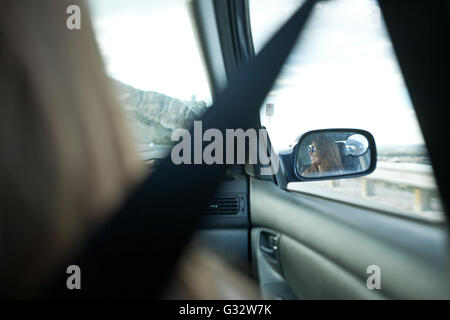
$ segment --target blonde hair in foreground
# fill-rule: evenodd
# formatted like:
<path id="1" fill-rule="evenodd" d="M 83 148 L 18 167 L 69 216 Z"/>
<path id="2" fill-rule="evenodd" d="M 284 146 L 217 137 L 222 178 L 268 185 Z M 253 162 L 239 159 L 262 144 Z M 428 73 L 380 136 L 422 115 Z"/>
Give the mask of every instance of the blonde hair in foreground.
<path id="1" fill-rule="evenodd" d="M 0 205 L 0 296 L 33 296 L 33 289 L 45 282 L 52 269 L 72 253 L 88 230 L 102 221 L 102 213 L 113 212 L 127 194 L 142 172 L 136 151 L 122 113 L 105 74 L 86 8 L 80 1 L 52 0 L 3 0 L 0 14 Z M 81 6 L 82 30 L 68 30 L 66 26 L 66 9 L 71 3 Z"/>

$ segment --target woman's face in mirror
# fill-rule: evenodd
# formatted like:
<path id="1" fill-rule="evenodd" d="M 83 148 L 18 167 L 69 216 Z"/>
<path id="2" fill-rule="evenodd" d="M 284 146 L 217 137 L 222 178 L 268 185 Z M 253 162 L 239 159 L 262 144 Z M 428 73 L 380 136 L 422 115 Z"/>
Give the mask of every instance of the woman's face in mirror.
<path id="1" fill-rule="evenodd" d="M 315 142 L 312 142 L 310 146 L 310 148 L 308 148 L 308 153 L 310 157 L 311 161 L 311 164 L 317 164 L 319 160 L 318 152 L 317 151 L 317 147 Z"/>

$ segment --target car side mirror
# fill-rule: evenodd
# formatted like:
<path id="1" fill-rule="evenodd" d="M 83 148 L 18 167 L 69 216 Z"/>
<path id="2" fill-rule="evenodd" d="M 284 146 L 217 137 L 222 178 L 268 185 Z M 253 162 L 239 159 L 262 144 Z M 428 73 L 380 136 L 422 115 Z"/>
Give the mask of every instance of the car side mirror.
<path id="1" fill-rule="evenodd" d="M 282 170 L 287 178 L 285 183 L 299 181 L 324 180 L 359 177 L 369 174 L 375 170 L 377 157 L 375 141 L 373 137 L 369 132 L 358 129 L 325 129 L 310 131 L 300 136 L 294 146 L 289 150 L 284 151 L 279 153 Z"/>

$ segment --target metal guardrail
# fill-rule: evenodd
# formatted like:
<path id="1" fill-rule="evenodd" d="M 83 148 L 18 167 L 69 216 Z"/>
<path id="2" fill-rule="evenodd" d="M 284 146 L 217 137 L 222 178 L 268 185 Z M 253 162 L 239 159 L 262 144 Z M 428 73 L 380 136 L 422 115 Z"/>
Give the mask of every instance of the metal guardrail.
<path id="1" fill-rule="evenodd" d="M 170 145 L 164 145 L 156 144 L 150 145 L 144 144 L 140 144 L 138 145 L 137 146 L 137 150 L 141 158 L 145 161 L 152 159 L 160 159 L 165 157 L 170 151 L 172 146 Z"/>
<path id="2" fill-rule="evenodd" d="M 443 216 L 441 212 L 431 210 L 431 200 L 437 193 L 437 189 L 432 169 L 429 165 L 409 163 L 400 163 L 378 162 L 376 170 L 370 175 L 355 179 L 362 182 L 353 188 L 351 194 L 338 191 L 340 186 L 344 185 L 345 180 L 316 181 L 289 183 L 288 189 L 295 191 L 314 195 L 364 207 L 407 215 L 411 214 L 438 220 L 442 220 Z M 392 184 L 392 191 L 399 188 L 411 188 L 413 193 L 412 199 L 412 210 L 401 209 L 394 205 L 388 205 L 381 200 L 383 197 L 377 194 L 377 188 L 374 187 L 379 184 Z M 390 189 L 388 185 L 384 189 Z"/>
<path id="3" fill-rule="evenodd" d="M 397 163 L 379 162 L 375 171 L 362 179 L 363 186 L 362 189 L 362 195 L 366 197 L 375 195 L 374 188 L 375 184 L 379 182 L 385 182 L 399 186 L 408 187 L 413 188 L 414 196 L 413 210 L 416 212 L 422 212 L 430 209 L 431 207 L 430 203 L 433 192 L 437 191 L 436 184 L 431 166 L 427 165 L 410 163 Z"/>

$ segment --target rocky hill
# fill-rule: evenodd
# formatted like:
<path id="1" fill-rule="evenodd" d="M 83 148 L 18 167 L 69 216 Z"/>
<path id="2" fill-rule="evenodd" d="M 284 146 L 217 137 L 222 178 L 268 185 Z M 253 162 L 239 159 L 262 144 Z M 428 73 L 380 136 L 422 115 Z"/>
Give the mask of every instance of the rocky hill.
<path id="1" fill-rule="evenodd" d="M 206 103 L 202 101 L 196 101 L 195 96 L 190 101 L 183 101 L 157 92 L 140 90 L 116 80 L 112 79 L 117 91 L 120 100 L 126 112 L 131 124 L 135 137 L 139 145 L 147 145 L 151 143 L 158 144 L 171 144 L 171 132 L 177 128 L 189 128 L 194 120 L 198 118 L 204 111 L 207 107 Z"/>

